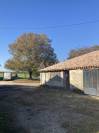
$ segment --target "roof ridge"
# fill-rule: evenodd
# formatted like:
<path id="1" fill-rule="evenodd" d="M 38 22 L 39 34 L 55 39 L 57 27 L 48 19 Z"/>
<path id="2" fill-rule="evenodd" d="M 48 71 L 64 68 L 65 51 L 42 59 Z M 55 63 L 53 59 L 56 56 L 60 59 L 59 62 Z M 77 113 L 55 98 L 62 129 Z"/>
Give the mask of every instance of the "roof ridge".
<path id="1" fill-rule="evenodd" d="M 45 68 L 40 70 L 40 72 L 45 71 L 50 71 L 55 70 L 56 67 L 56 70 L 61 70 L 72 69 L 85 67 L 89 66 L 92 67 L 92 65 L 96 65 L 97 68 L 97 63 L 99 66 L 99 62 L 97 61 L 98 59 L 96 58 L 99 58 L 99 50 L 96 50 L 91 52 L 75 57 L 62 62 L 60 62 L 51 66 Z"/>

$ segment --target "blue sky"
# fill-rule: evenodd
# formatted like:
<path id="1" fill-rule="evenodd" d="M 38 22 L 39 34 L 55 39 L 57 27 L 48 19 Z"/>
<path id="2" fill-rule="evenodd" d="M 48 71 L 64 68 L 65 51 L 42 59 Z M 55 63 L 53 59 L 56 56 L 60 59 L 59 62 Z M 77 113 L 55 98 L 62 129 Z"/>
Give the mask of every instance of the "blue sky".
<path id="1" fill-rule="evenodd" d="M 48 35 L 48 36 L 52 41 L 52 46 L 55 50 L 56 53 L 58 57 L 61 61 L 67 58 L 68 54 L 68 53 L 71 49 L 90 46 L 95 44 L 99 44 L 99 22 L 93 23 L 89 23 L 72 26 L 60 27 L 57 26 L 60 25 L 69 25 L 90 21 L 94 21 L 99 20 L 99 0 L 0 0 L 0 63 L 3 65 L 5 62 L 10 56 L 8 50 L 8 45 L 14 42 L 16 39 L 18 37 L 25 32 L 44 33 Z M 51 26 L 55 26 L 58 28 L 47 28 Z"/>

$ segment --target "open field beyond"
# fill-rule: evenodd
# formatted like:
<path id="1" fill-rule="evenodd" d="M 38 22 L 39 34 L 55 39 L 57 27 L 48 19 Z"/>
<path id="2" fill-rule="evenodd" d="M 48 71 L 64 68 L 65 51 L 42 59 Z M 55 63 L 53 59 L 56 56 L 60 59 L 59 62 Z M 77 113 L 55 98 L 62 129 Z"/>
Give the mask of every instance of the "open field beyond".
<path id="1" fill-rule="evenodd" d="M 8 85 L 4 86 L 0 86 L 0 133 L 99 133 L 99 100 L 89 96 L 81 94 L 76 94 L 78 93 L 68 91 L 64 89 L 58 89 L 46 87 L 40 87 L 12 85 L 12 86 Z"/>

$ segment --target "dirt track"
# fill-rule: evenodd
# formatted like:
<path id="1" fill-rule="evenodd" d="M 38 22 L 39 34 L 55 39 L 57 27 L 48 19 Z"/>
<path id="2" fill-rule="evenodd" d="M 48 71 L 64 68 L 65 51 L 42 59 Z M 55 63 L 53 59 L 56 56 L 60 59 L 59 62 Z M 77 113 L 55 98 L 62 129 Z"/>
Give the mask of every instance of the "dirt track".
<path id="1" fill-rule="evenodd" d="M 8 85 L 12 85 L 13 87 L 13 85 L 26 86 L 35 86 L 35 87 L 40 85 L 40 83 L 38 82 L 32 82 L 34 83 L 30 82 L 24 82 L 20 81 L 20 82 L 16 80 L 17 81 L 0 81 L 0 86 L 5 85 L 5 86 Z"/>

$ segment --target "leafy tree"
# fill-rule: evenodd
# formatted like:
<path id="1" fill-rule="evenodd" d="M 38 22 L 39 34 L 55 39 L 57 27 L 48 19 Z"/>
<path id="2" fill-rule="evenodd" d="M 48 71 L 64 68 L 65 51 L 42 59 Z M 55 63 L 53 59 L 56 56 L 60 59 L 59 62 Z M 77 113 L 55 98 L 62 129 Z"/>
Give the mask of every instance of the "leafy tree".
<path id="1" fill-rule="evenodd" d="M 97 50 L 99 50 L 99 45 L 95 45 L 91 47 L 82 48 L 78 49 L 74 49 L 69 52 L 69 54 L 68 59 L 76 57 L 90 52 Z"/>
<path id="2" fill-rule="evenodd" d="M 12 56 L 12 58 L 7 61 L 5 65 L 5 67 L 13 70 L 20 71 L 27 71 L 29 74 L 30 79 L 32 78 L 32 74 L 35 73 L 37 73 L 38 69 L 46 67 L 55 63 L 58 61 L 55 52 L 54 54 L 54 50 L 51 46 L 51 41 L 45 34 L 41 34 L 27 33 L 26 35 L 26 33 L 21 36 L 13 43 L 9 45 L 9 51 Z"/>

